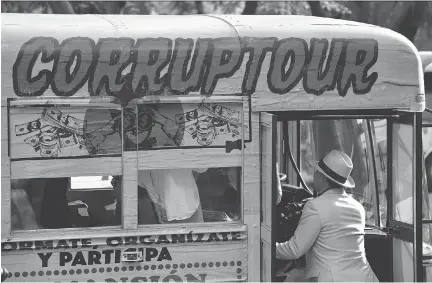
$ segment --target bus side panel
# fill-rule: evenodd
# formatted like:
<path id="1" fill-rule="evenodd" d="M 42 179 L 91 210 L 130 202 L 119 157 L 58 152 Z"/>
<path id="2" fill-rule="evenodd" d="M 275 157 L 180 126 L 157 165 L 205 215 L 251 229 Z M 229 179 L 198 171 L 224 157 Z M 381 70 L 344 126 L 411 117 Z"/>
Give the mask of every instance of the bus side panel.
<path id="1" fill-rule="evenodd" d="M 170 281 L 181 282 L 232 281 L 245 280 L 247 275 L 246 258 L 247 236 L 245 232 L 218 233 L 145 236 L 113 237 L 109 238 L 48 241 L 8 242 L 2 243 L 2 266 L 12 272 L 12 278 L 8 278 L 9 282 L 35 281 L 90 282 L 131 282 L 161 282 Z"/>

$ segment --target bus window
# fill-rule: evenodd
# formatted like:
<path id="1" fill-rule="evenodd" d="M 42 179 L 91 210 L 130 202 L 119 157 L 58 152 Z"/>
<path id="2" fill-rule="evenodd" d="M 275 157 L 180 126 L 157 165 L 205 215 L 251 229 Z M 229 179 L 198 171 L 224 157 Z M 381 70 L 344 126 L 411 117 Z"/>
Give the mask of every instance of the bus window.
<path id="1" fill-rule="evenodd" d="M 138 225 L 204 222 L 229 222 L 241 219 L 241 143 L 243 138 L 242 121 L 243 104 L 231 102 L 219 103 L 183 103 L 179 101 L 169 102 L 134 100 L 124 110 L 124 151 L 137 157 L 138 168 L 132 169 L 137 171 L 138 209 Z M 204 159 L 207 153 L 214 157 Z M 192 152 L 192 148 L 196 148 L 196 153 Z"/>
<path id="2" fill-rule="evenodd" d="M 353 162 L 353 170 L 351 174 L 356 184 L 356 188 L 346 191 L 350 194 L 364 206 L 366 213 L 366 221 L 367 225 L 378 226 L 378 220 L 376 216 L 376 188 L 371 157 L 370 151 L 370 142 L 367 136 L 367 126 L 365 120 L 357 119 L 346 119 L 344 120 L 307 120 L 301 121 L 301 173 L 307 185 L 313 188 L 313 170 L 309 163 L 310 160 L 318 160 L 325 156 L 331 149 L 338 149 L 343 151 L 350 156 Z"/>
<path id="3" fill-rule="evenodd" d="M 117 226 L 121 223 L 120 215 L 115 215 L 115 200 L 110 179 L 114 172 L 121 172 L 122 137 L 121 132 L 121 113 L 117 105 L 99 102 L 98 106 L 87 100 L 83 102 L 89 107 L 73 106 L 46 106 L 37 101 L 16 101 L 10 108 L 11 143 L 10 144 L 11 160 L 14 164 L 11 173 L 13 177 L 11 183 L 11 208 L 12 230 L 57 229 L 63 228 L 84 227 Z M 36 103 L 29 108 L 26 103 Z M 39 178 L 31 178 L 34 176 L 42 176 Z M 58 102 L 53 100 L 53 105 Z"/>
<path id="4" fill-rule="evenodd" d="M 378 187 L 379 206 L 379 210 L 381 218 L 381 227 L 386 226 L 387 220 L 387 156 L 387 121 L 384 119 L 372 119 L 367 121 L 369 124 L 371 131 L 371 140 L 375 155 L 376 172 Z"/>
<path id="5" fill-rule="evenodd" d="M 112 226 L 120 225 L 121 218 L 115 214 L 115 209 L 116 203 L 112 188 L 109 183 L 109 178 L 95 177 L 74 177 L 72 178 L 54 178 L 19 180 L 13 180 L 11 194 L 12 202 L 12 230 L 54 229 L 80 227 L 89 227 Z"/>
<path id="6" fill-rule="evenodd" d="M 412 125 L 399 124 L 395 124 L 392 130 L 394 143 L 392 155 L 393 155 L 393 167 L 396 169 L 393 173 L 395 179 L 393 187 L 393 192 L 394 196 L 393 201 L 393 215 L 395 220 L 410 224 L 414 224 L 413 201 L 414 193 L 412 189 L 413 185 L 413 174 L 412 170 L 413 156 L 413 140 L 405 137 L 412 137 L 414 129 L 413 129 Z"/>
<path id="7" fill-rule="evenodd" d="M 379 188 L 378 192 L 379 194 L 379 199 L 380 211 L 382 211 L 382 219 L 381 226 L 386 226 L 387 210 L 387 200 L 388 196 L 387 185 L 387 160 L 388 156 L 387 151 L 387 120 L 383 119 L 371 119 L 372 131 L 372 135 L 374 143 L 376 163 L 377 165 L 377 173 Z M 408 178 L 411 170 L 407 170 L 406 172 L 402 172 L 402 175 L 396 180 L 398 185 L 394 188 L 394 192 L 400 196 L 397 206 L 393 206 L 396 220 L 406 220 L 411 221 L 412 214 L 409 210 L 403 209 L 403 206 L 410 202 L 413 199 L 406 200 L 403 195 L 404 191 L 399 191 L 406 182 L 404 173 L 408 172 Z M 431 219 L 431 214 L 430 203 L 428 199 L 428 181 L 425 174 L 423 174 L 422 193 L 423 197 L 422 201 L 423 213 L 423 219 Z M 430 226 L 424 224 L 423 229 L 423 240 L 426 245 L 432 243 L 432 231 Z M 409 134 L 400 129 L 398 135 L 405 134 Z M 423 171 L 428 169 L 423 165 Z M 404 129 L 406 131 L 409 129 Z"/>
<path id="8" fill-rule="evenodd" d="M 302 140 L 301 171 L 307 184 L 312 187 L 312 183 L 313 169 L 308 165 L 308 161 L 316 158 L 320 158 L 333 147 L 340 148 L 352 157 L 354 165 L 352 176 L 356 182 L 356 186 L 350 193 L 365 207 L 367 224 L 372 225 L 377 225 L 376 196 L 378 192 L 378 200 L 380 220 L 380 227 L 386 226 L 387 216 L 387 157 L 387 119 L 379 119 L 363 120 L 357 119 L 353 120 L 301 121 Z M 427 196 L 427 184 L 425 176 L 423 184 L 423 199 L 424 217 L 426 217 L 430 212 Z M 376 175 L 378 187 L 375 185 L 371 151 L 372 145 L 375 153 L 375 163 Z M 431 231 L 425 226 L 423 234 L 423 238 L 427 243 L 431 242 Z M 404 171 L 399 177 L 398 187 L 402 186 L 405 181 Z M 369 123 L 371 131 L 371 138 L 369 138 L 367 123 Z M 400 208 L 398 211 L 400 217 L 410 218 L 410 215 L 400 215 Z M 398 192 L 397 187 L 394 192 Z M 399 206 L 404 204 L 402 201 Z"/>

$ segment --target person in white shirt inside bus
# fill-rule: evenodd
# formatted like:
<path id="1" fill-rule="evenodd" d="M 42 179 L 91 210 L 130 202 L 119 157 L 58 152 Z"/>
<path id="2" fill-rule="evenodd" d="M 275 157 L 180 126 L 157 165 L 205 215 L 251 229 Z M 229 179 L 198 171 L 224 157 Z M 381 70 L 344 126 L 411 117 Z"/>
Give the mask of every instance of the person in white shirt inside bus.
<path id="1" fill-rule="evenodd" d="M 145 202 L 144 195 L 147 194 L 152 202 L 158 223 L 195 222 L 204 222 L 199 193 L 192 171 L 199 173 L 203 173 L 208 169 L 161 169 L 159 170 L 145 170 L 139 171 L 138 178 L 139 190 L 139 219 L 149 219 L 145 216 L 147 211 L 146 204 L 140 202 Z"/>
<path id="2" fill-rule="evenodd" d="M 193 174 L 193 172 L 202 173 L 208 169 L 170 169 L 148 170 L 140 170 L 138 174 L 138 224 L 145 224 L 179 223 L 180 222 L 190 223 L 195 222 L 204 222 L 199 193 Z M 121 177 L 114 177 L 112 182 L 116 196 L 117 203 L 121 203 Z M 121 208 L 119 204 L 116 209 L 116 217 L 121 217 Z"/>
<path id="3" fill-rule="evenodd" d="M 306 254 L 306 263 L 305 276 L 308 280 L 322 282 L 345 282 L 349 281 L 370 282 L 379 282 L 367 261 L 364 244 L 365 211 L 362 205 L 345 192 L 345 188 L 355 188 L 355 182 L 350 176 L 353 166 L 349 156 L 338 150 L 333 150 L 322 159 L 310 163 L 315 169 L 313 188 L 318 193 L 317 197 L 306 202 L 297 228 L 292 239 L 283 243 L 276 243 L 276 255 L 278 259 L 295 260 Z"/>

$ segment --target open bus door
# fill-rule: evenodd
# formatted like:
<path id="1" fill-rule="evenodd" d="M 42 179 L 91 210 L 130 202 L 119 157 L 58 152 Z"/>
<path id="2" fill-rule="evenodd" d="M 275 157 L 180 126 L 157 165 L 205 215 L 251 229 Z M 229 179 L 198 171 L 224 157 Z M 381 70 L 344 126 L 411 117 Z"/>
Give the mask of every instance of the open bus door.
<path id="1" fill-rule="evenodd" d="M 387 184 L 391 185 L 388 206 L 389 204 L 389 233 L 392 241 L 393 281 L 398 282 L 404 281 L 419 282 L 423 281 L 422 252 L 422 159 L 421 126 L 421 114 L 415 114 L 413 115 L 406 115 L 393 119 L 389 119 L 389 128 L 388 126 L 390 140 L 388 152 L 393 156 L 390 159 L 389 169 L 392 180 Z"/>
<path id="2" fill-rule="evenodd" d="M 260 134 L 261 138 L 260 142 L 261 160 L 261 282 L 275 282 L 275 269 L 274 265 L 275 251 L 275 236 L 273 230 L 273 220 L 275 219 L 276 209 L 276 169 L 276 147 L 277 135 L 276 118 L 274 115 L 267 113 L 260 113 Z"/>

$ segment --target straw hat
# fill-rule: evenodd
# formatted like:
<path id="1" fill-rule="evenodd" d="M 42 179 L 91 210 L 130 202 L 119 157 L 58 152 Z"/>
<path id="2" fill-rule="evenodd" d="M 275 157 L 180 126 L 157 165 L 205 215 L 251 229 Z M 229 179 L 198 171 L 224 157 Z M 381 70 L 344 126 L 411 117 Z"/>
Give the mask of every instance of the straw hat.
<path id="1" fill-rule="evenodd" d="M 349 156 L 342 152 L 338 150 L 333 150 L 324 157 L 324 158 L 319 161 L 311 161 L 310 164 L 317 170 L 330 180 L 344 187 L 349 188 L 354 188 L 355 184 L 354 180 L 350 176 L 353 166 L 352 162 Z"/>

